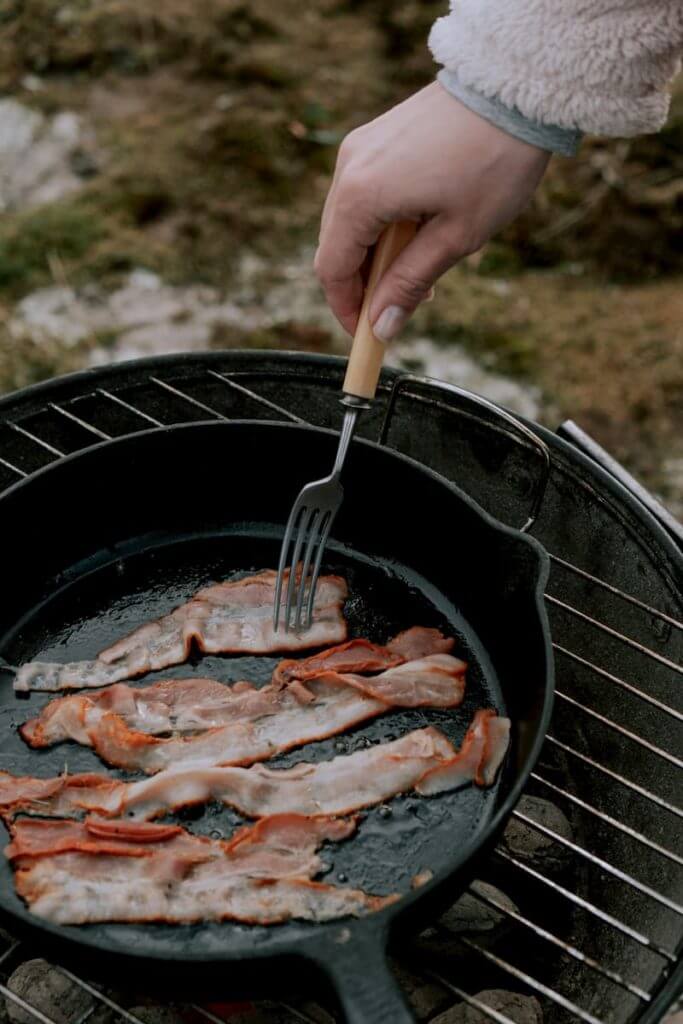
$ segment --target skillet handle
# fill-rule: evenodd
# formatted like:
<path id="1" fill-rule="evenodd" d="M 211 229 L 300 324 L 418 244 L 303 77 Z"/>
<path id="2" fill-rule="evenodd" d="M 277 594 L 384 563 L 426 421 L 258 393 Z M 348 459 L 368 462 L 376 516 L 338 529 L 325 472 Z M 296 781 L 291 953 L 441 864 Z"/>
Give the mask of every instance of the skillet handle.
<path id="1" fill-rule="evenodd" d="M 343 1012 L 343 1020 L 348 1024 L 415 1024 L 415 1018 L 408 1006 L 400 989 L 388 966 L 384 933 L 376 931 L 365 935 L 360 929 L 346 942 L 337 944 L 328 941 L 317 949 L 315 959 L 330 983 Z"/>
<path id="2" fill-rule="evenodd" d="M 522 419 L 484 397 L 449 383 L 420 375 L 405 373 L 397 377 L 391 389 L 379 438 L 379 445 L 386 446 L 397 399 L 402 391 L 411 385 L 425 386 L 429 388 L 452 396 L 464 403 L 487 409 L 496 418 L 502 421 L 521 440 L 529 444 L 541 456 L 542 464 L 541 474 L 535 488 L 529 515 L 524 525 L 519 528 L 522 533 L 529 532 L 537 519 L 544 499 L 552 467 L 550 450 L 538 434 Z"/>
<path id="3" fill-rule="evenodd" d="M 417 223 L 410 221 L 392 223 L 385 229 L 375 247 L 364 298 L 356 329 L 343 387 L 345 395 L 367 400 L 374 399 L 387 345 L 376 338 L 369 320 L 369 310 L 376 286 L 388 268 L 399 254 L 414 237 L 417 229 Z"/>

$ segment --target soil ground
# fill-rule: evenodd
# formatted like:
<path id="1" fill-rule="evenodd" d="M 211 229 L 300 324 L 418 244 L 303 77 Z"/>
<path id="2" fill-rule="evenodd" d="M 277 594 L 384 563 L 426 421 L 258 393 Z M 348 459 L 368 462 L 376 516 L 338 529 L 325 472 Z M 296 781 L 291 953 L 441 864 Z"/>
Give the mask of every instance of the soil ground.
<path id="1" fill-rule="evenodd" d="M 52 124 L 61 111 L 76 114 L 83 136 L 69 154 L 72 187 L 47 203 L 25 199 L 7 203 L 0 225 L 0 389 L 5 390 L 103 358 L 128 352 L 121 325 L 105 321 L 72 339 L 26 321 L 26 299 L 54 287 L 102 303 L 142 267 L 172 289 L 207 287 L 219 303 L 234 303 L 238 312 L 197 337 L 197 344 L 276 346 L 341 351 L 345 347 L 308 274 L 320 210 L 342 135 L 431 79 L 434 72 L 424 39 L 444 3 L 383 0 L 267 0 L 159 0 L 151 6 L 128 0 L 8 0 L 0 10 L 0 91 Z M 683 510 L 683 114 L 683 89 L 678 85 L 668 127 L 659 136 L 624 142 L 586 140 L 577 160 L 556 160 L 530 209 L 497 240 L 446 276 L 411 328 L 407 338 L 427 338 L 440 356 L 465 352 L 481 366 L 536 390 L 539 417 L 552 426 L 568 415 L 577 421 L 681 514 Z M 162 350 L 163 329 L 145 336 Z"/>

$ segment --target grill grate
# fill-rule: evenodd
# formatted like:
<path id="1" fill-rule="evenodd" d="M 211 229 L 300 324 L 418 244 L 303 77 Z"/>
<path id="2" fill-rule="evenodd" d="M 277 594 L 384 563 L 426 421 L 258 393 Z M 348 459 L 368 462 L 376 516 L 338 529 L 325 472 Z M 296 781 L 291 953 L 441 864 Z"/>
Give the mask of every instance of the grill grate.
<path id="1" fill-rule="evenodd" d="M 597 575 L 570 558 L 544 525 L 545 498 L 535 533 L 550 552 L 552 570 L 547 597 L 557 656 L 557 708 L 547 743 L 528 790 L 530 803 L 515 810 L 512 823 L 552 851 L 551 864 L 522 852 L 506 837 L 491 859 L 490 880 L 520 901 L 524 911 L 474 882 L 468 894 L 515 929 L 513 945 L 488 944 L 482 937 L 449 933 L 446 945 L 440 924 L 401 956 L 420 976 L 499 1024 L 514 1024 L 507 1015 L 456 984 L 459 977 L 493 979 L 502 987 L 537 995 L 551 1020 L 623 1024 L 661 1012 L 663 990 L 673 990 L 672 972 L 683 936 L 683 906 L 675 899 L 681 880 L 676 827 L 683 815 L 674 798 L 680 781 L 680 732 L 674 731 L 683 714 L 671 701 L 683 669 L 675 654 L 683 637 L 683 624 L 677 616 L 677 582 L 663 569 L 662 607 L 617 585 L 618 576 Z M 129 368 L 100 387 L 104 375 L 88 374 L 64 383 L 60 400 L 43 400 L 40 387 L 0 409 L 0 490 L 71 452 L 150 427 L 209 419 L 262 418 L 329 426 L 333 404 L 325 394 L 307 421 L 294 414 L 283 380 L 321 384 L 317 364 L 282 359 L 282 366 L 264 368 L 221 372 L 205 360 L 163 362 L 155 374 Z M 472 424 L 478 419 L 467 409 L 452 406 L 448 386 L 407 377 L 383 392 L 384 421 L 368 415 L 364 431 L 411 454 L 410 445 L 393 439 L 407 401 Z M 64 969 L 66 977 L 130 1024 L 144 1023 L 88 981 Z M 43 1024 L 55 1023 L 1 983 L 0 992 L 13 1004 Z M 573 825 L 569 836 L 538 812 L 549 799 Z M 28 953 L 15 942 L 0 957 L 0 980 Z M 490 420 L 484 429 L 506 432 L 519 450 L 530 446 L 505 426 Z M 306 1010 L 281 1004 L 296 1020 L 319 1024 Z M 197 1006 L 194 1010 L 213 1024 L 224 1024 L 211 1010 Z M 629 753 L 637 749 L 640 779 L 629 770 Z M 592 655 L 592 637 L 600 636 L 602 658 Z M 340 384 L 334 371 L 325 382 L 328 391 Z M 562 468 L 553 450 L 551 474 Z M 604 620 L 592 611 L 605 605 Z"/>

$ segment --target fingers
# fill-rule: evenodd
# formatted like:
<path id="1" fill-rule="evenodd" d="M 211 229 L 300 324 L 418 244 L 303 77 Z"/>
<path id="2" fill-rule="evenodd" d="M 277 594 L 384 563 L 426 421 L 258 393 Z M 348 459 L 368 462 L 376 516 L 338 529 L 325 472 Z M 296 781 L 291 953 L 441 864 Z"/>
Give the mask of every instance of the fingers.
<path id="1" fill-rule="evenodd" d="M 438 215 L 424 224 L 411 242 L 395 260 L 377 286 L 369 312 L 375 335 L 383 341 L 391 341 L 397 336 L 419 304 L 431 298 L 434 284 L 439 277 L 471 249 L 462 238 L 457 225 Z"/>
<path id="2" fill-rule="evenodd" d="M 344 328 L 352 334 L 355 328 L 363 297 L 364 287 L 362 273 L 369 247 L 376 241 L 382 228 L 379 224 L 372 230 L 360 226 L 358 219 L 351 217 L 343 218 L 336 210 L 327 217 L 314 262 L 315 271 L 323 287 L 328 304 Z"/>
<path id="3" fill-rule="evenodd" d="M 324 289 L 327 302 L 344 328 L 352 335 L 355 329 L 364 293 L 363 270 L 369 248 L 376 242 L 384 225 L 376 211 L 375 195 L 376 191 L 362 175 L 350 173 L 348 169 L 349 154 L 354 145 L 352 136 L 348 136 L 341 148 L 332 184 L 323 210 L 319 243 L 314 262 L 314 269 Z"/>

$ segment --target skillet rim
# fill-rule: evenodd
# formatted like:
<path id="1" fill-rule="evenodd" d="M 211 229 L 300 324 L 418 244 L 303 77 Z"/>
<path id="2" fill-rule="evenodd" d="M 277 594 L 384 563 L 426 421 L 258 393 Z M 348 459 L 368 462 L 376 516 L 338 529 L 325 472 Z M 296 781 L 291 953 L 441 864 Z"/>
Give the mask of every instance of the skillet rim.
<path id="1" fill-rule="evenodd" d="M 537 539 L 496 519 L 462 489 L 430 468 L 397 450 L 364 438 L 355 438 L 352 443 L 362 445 L 385 457 L 410 466 L 453 495 L 479 517 L 489 531 L 528 548 L 536 559 L 535 572 L 528 580 L 536 621 L 540 628 L 545 665 L 545 680 L 536 736 L 524 763 L 494 814 L 457 852 L 447 866 L 425 884 L 403 894 L 397 902 L 360 919 L 343 919 L 315 923 L 315 933 L 294 939 L 273 932 L 263 941 L 231 951 L 195 954 L 190 950 L 184 951 L 182 959 L 146 949 L 139 953 L 121 950 L 120 945 L 89 937 L 78 925 L 57 925 L 34 916 L 26 909 L 21 917 L 9 908 L 0 907 L 0 918 L 14 922 L 19 931 L 36 931 L 47 933 L 46 941 L 67 943 L 69 957 L 79 947 L 87 949 L 88 955 L 109 955 L 117 960 L 203 966 L 230 964 L 295 956 L 320 961 L 323 943 L 344 941 L 354 945 L 346 936 L 367 943 L 374 936 L 384 944 L 388 933 L 414 914 L 419 903 L 427 903 L 461 874 L 500 832 L 519 799 L 540 754 L 552 716 L 555 687 L 554 657 L 544 592 L 550 569 L 549 555 Z M 7 500 L 51 474 L 59 473 L 63 465 L 94 456 L 101 450 L 126 445 L 141 439 L 208 427 L 254 429 L 264 432 L 283 429 L 338 438 L 338 431 L 310 424 L 245 419 L 225 420 L 210 419 L 155 427 L 99 442 L 49 463 L 7 488 L 0 496 L 0 516 Z M 333 936 L 334 929 L 346 933 L 343 940 Z"/>

